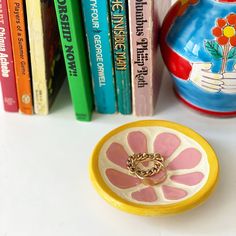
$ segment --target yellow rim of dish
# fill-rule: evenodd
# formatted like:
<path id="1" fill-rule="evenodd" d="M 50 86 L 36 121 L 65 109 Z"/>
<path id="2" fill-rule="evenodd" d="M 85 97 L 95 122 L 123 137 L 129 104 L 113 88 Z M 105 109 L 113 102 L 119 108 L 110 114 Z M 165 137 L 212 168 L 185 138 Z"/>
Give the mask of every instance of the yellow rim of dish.
<path id="1" fill-rule="evenodd" d="M 139 121 L 126 124 L 113 130 L 106 135 L 99 141 L 94 150 L 91 157 L 89 169 L 90 175 L 91 180 L 95 188 L 100 195 L 109 203 L 115 207 L 126 212 L 135 214 L 140 215 L 152 216 L 159 215 L 176 214 L 193 208 L 201 203 L 208 198 L 208 197 L 214 189 L 218 180 L 219 170 L 218 160 L 214 151 L 207 141 L 193 130 L 179 124 L 167 121 L 151 120 L 147 120 L 145 121 Z M 180 202 L 172 204 L 162 205 L 149 206 L 130 202 L 122 198 L 112 191 L 103 179 L 100 173 L 98 162 L 99 156 L 100 151 L 105 142 L 118 133 L 130 128 L 139 127 L 150 127 L 153 126 L 157 126 L 169 128 L 176 130 L 180 132 L 193 139 L 200 144 L 207 154 L 209 165 L 209 174 L 208 179 L 206 183 L 201 190 L 199 190 L 196 194 L 189 198 Z"/>

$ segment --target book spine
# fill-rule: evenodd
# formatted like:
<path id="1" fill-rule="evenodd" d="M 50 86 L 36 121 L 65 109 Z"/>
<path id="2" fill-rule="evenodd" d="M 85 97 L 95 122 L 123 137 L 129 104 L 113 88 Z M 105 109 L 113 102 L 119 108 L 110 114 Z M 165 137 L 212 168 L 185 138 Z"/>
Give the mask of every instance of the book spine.
<path id="1" fill-rule="evenodd" d="M 19 106 L 20 111 L 25 114 L 33 114 L 32 98 L 31 83 L 29 63 L 28 53 L 27 36 L 25 24 L 24 4 L 23 0 L 12 0 L 8 2 L 8 7 L 10 23 L 11 32 L 14 63 L 16 80 L 18 98 Z"/>
<path id="2" fill-rule="evenodd" d="M 30 56 L 32 75 L 33 94 L 34 102 L 34 109 L 35 113 L 40 115 L 44 115 L 48 114 L 48 99 L 47 82 L 45 77 L 46 73 L 45 53 L 44 42 L 44 35 L 42 19 L 43 20 L 41 5 L 41 0 L 26 0 L 26 7 L 28 27 L 29 41 L 30 52 Z"/>
<path id="3" fill-rule="evenodd" d="M 81 5 L 78 0 L 72 0 L 68 1 L 64 0 L 54 0 L 57 16 L 58 23 L 64 56 L 69 84 L 72 100 L 76 116 L 77 119 L 81 121 L 90 121 L 92 113 L 93 105 L 90 73 L 89 62 L 87 54 L 86 38 L 83 26 L 83 22 Z"/>
<path id="4" fill-rule="evenodd" d="M 5 111 L 10 112 L 18 112 L 18 101 L 17 96 L 14 66 L 12 49 L 11 40 L 10 29 L 8 11 L 7 4 L 7 0 L 0 0 L 0 76 L 4 106 Z"/>
<path id="5" fill-rule="evenodd" d="M 154 0 L 129 0 L 129 13 L 130 31 L 131 51 L 132 83 L 133 105 L 134 114 L 138 116 L 148 116 L 153 115 L 158 91 L 158 84 L 157 80 L 159 80 L 155 71 L 155 69 L 157 66 L 156 62 L 157 54 L 157 25 L 155 13 Z"/>
<path id="6" fill-rule="evenodd" d="M 114 68 L 115 72 L 116 86 L 118 106 L 118 111 L 122 114 L 129 114 L 132 112 L 131 103 L 131 81 L 130 66 L 129 43 L 127 15 L 127 4 L 126 0 L 120 0 L 118 1 L 110 0 L 110 7 L 112 27 L 112 37 L 114 60 Z"/>
<path id="7" fill-rule="evenodd" d="M 108 0 L 82 0 L 82 5 L 84 16 L 85 26 L 88 44 L 90 59 L 92 78 L 94 90 L 95 102 L 96 110 L 100 113 L 111 114 L 116 112 L 116 100 L 114 79 L 113 60 L 111 41 L 110 22 L 110 14 L 109 9 Z"/>

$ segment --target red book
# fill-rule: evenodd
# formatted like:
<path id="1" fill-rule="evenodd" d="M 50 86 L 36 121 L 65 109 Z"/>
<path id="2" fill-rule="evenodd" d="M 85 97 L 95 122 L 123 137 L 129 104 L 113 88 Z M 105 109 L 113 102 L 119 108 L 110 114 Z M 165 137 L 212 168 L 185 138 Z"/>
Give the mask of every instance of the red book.
<path id="1" fill-rule="evenodd" d="M 10 30 L 7 6 L 7 1 L 9 0 L 0 0 L 0 82 L 1 80 L 2 91 L 4 106 L 5 111 L 12 112 L 18 112 L 18 105 L 16 85 L 15 74 L 14 69 L 13 54 L 11 41 Z"/>

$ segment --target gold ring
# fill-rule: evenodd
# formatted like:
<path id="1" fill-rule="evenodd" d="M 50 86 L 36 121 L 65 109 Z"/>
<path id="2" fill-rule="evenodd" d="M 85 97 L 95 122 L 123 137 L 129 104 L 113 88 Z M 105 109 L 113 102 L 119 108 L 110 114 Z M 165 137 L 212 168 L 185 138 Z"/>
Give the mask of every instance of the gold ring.
<path id="1" fill-rule="evenodd" d="M 161 170 L 166 170 L 164 161 L 165 161 L 163 157 L 160 154 L 156 153 L 149 154 L 147 153 L 141 153 L 137 154 L 130 155 L 127 161 L 127 170 L 128 168 L 130 174 L 142 180 L 144 184 L 149 184 L 151 185 L 156 184 L 161 182 L 157 180 L 154 184 L 153 181 L 147 181 L 147 179 L 155 175 L 156 174 L 160 173 Z M 139 165 L 145 162 L 152 162 L 153 164 L 154 165 L 150 168 L 144 168 L 146 167 L 142 166 Z"/>

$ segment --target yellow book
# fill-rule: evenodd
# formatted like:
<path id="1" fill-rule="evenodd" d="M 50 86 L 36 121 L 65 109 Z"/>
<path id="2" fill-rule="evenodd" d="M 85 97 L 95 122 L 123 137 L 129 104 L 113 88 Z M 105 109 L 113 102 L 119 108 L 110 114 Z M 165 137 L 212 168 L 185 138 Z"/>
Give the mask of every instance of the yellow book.
<path id="1" fill-rule="evenodd" d="M 32 71 L 33 90 L 35 113 L 41 115 L 47 115 L 49 111 L 49 108 L 53 101 L 65 77 L 64 61 L 61 52 L 61 48 L 59 44 L 59 34 L 54 6 L 52 0 L 26 0 L 26 5 L 28 24 L 30 55 Z"/>

